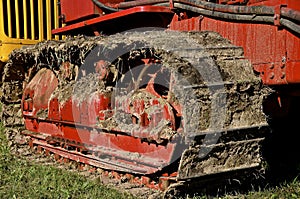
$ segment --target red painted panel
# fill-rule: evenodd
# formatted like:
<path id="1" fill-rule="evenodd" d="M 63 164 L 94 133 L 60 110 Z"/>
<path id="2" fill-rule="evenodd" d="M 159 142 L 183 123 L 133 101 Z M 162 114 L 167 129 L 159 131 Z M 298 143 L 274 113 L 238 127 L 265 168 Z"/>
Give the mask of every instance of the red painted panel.
<path id="1" fill-rule="evenodd" d="M 38 132 L 36 126 L 33 121 L 34 120 L 28 119 L 25 118 L 24 122 L 26 130 L 28 130 L 34 132 Z"/>
<path id="2" fill-rule="evenodd" d="M 117 150 L 131 152 L 137 152 L 141 155 L 145 155 L 149 157 L 156 158 L 161 158 L 166 161 L 170 161 L 173 155 L 174 145 L 170 143 L 166 146 L 151 144 L 145 142 L 141 142 L 141 140 L 130 136 L 119 135 L 115 135 L 110 133 L 105 133 L 94 131 L 89 131 L 86 129 L 80 128 L 76 128 L 65 126 L 62 129 L 64 134 L 64 138 L 75 141 L 83 143 L 88 147 L 91 145 L 98 145 L 96 146 L 107 148 L 111 150 Z"/>
<path id="3" fill-rule="evenodd" d="M 292 9 L 299 10 L 300 12 L 300 5 L 299 0 L 286 0 L 286 3 L 287 7 L 291 8 Z"/>
<path id="4" fill-rule="evenodd" d="M 100 119 L 104 120 L 106 116 L 105 111 L 107 112 L 109 111 L 106 111 L 111 109 L 109 105 L 110 105 L 111 101 L 110 97 L 108 95 L 107 97 L 105 93 L 101 94 L 103 93 L 94 92 L 96 93 L 91 94 L 88 99 L 87 101 L 88 105 L 88 111 L 89 125 L 96 125 L 99 119 Z"/>
<path id="5" fill-rule="evenodd" d="M 297 62 L 288 62 L 287 65 L 286 74 L 286 78 L 288 82 L 300 82 L 300 61 L 295 61 Z"/>
<path id="6" fill-rule="evenodd" d="M 47 134 L 51 135 L 56 136 L 62 135 L 62 133 L 59 129 L 57 125 L 58 124 L 51 123 L 41 122 L 39 123 L 38 132 L 40 133 Z"/>
<path id="7" fill-rule="evenodd" d="M 89 125 L 89 116 L 88 114 L 89 108 L 88 104 L 86 100 L 85 100 L 81 102 L 80 105 L 80 118 L 81 124 Z"/>
<path id="8" fill-rule="evenodd" d="M 184 20 L 185 22 L 186 23 L 181 23 L 181 21 L 178 21 L 178 15 L 174 15 L 174 17 L 172 23 L 170 25 L 170 29 L 174 30 L 187 31 L 199 31 L 200 29 L 200 22 L 202 17 L 193 17 L 189 19 Z"/>
<path id="9" fill-rule="evenodd" d="M 60 117 L 59 102 L 57 98 L 54 98 L 50 100 L 49 103 L 48 114 L 48 118 L 54 120 L 58 120 L 62 119 Z"/>
<path id="10" fill-rule="evenodd" d="M 295 64 L 285 64 L 285 61 L 300 61 L 300 39 L 286 30 L 273 25 L 261 24 L 250 24 L 236 23 L 217 20 L 205 17 L 201 22 L 201 30 L 208 30 L 215 31 L 231 41 L 234 45 L 241 46 L 244 48 L 245 57 L 250 60 L 255 68 L 256 69 L 261 72 L 261 76 L 265 84 L 273 85 L 277 85 L 291 83 L 300 83 L 298 75 L 294 74 L 298 70 Z"/>
<path id="11" fill-rule="evenodd" d="M 248 4 L 251 5 L 257 6 L 258 5 L 276 6 L 277 5 L 285 5 L 292 9 L 300 10 L 300 7 L 299 0 L 250 0 Z"/>
<path id="12" fill-rule="evenodd" d="M 300 38 L 295 36 L 295 35 L 289 32 L 287 32 L 286 43 L 287 41 L 287 47 L 286 45 L 287 51 L 287 61 L 300 61 Z"/>
<path id="13" fill-rule="evenodd" d="M 76 122 L 80 121 L 80 118 L 77 113 L 81 113 L 78 111 L 80 110 L 75 108 L 78 107 L 74 105 L 74 108 L 73 106 L 72 99 L 67 100 L 64 104 L 63 102 L 60 106 L 61 118 L 63 121 L 74 122 L 74 117 Z M 73 108 L 74 110 L 74 115 L 73 112 Z"/>
<path id="14" fill-rule="evenodd" d="M 60 1 L 61 7 L 61 13 L 64 17 L 66 23 L 83 18 L 85 18 L 93 16 L 96 14 L 99 14 L 98 9 L 97 9 L 92 1 L 72 0 L 62 0 Z"/>
<path id="15" fill-rule="evenodd" d="M 244 48 L 245 57 L 251 60 L 253 64 L 258 64 L 274 62 L 279 62 L 285 55 L 286 48 L 285 47 L 285 30 L 278 30 L 278 27 L 272 25 L 260 24 L 248 24 L 229 22 L 217 20 L 205 17 L 201 22 L 201 30 L 209 30 L 214 31 L 219 33 L 223 36 L 231 41 L 234 45 L 241 46 Z"/>

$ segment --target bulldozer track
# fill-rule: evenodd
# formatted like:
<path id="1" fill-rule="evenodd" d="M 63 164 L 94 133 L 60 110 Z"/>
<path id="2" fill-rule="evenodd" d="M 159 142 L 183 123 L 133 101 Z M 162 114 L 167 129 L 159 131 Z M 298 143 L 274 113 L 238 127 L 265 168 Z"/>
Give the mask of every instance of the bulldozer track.
<path id="1" fill-rule="evenodd" d="M 201 187 L 208 181 L 224 181 L 224 176 L 229 180 L 254 170 L 261 171 L 262 158 L 260 149 L 265 136 L 269 131 L 267 121 L 261 107 L 264 99 L 270 94 L 271 90 L 263 86 L 259 77 L 255 74 L 249 61 L 244 59 L 242 48 L 234 46 L 215 32 L 184 32 L 162 31 L 147 31 L 145 32 L 131 32 L 104 37 L 81 37 L 69 38 L 64 41 L 53 41 L 43 42 L 31 47 L 17 50 L 12 53 L 9 61 L 4 68 L 2 88 L 2 103 L 1 120 L 6 128 L 5 132 L 14 131 L 19 138 L 25 135 L 24 139 L 32 146 L 37 146 L 60 157 L 89 165 L 119 172 L 121 176 L 135 175 L 141 178 L 129 177 L 139 183 L 155 189 L 165 190 L 165 199 L 175 194 L 174 188 L 186 187 L 193 182 Z M 174 161 L 179 167 L 170 166 L 166 169 L 160 168 L 162 164 L 157 164 L 151 159 L 141 156 L 136 160 L 132 156 L 96 146 L 86 145 L 70 140 L 41 133 L 33 133 L 22 128 L 21 97 L 24 88 L 41 69 L 46 68 L 51 70 L 59 79 L 58 89 L 56 93 L 61 100 L 66 99 L 72 95 L 82 94 L 82 98 L 93 91 L 83 92 L 81 87 L 74 93 L 58 93 L 69 89 L 68 87 L 81 83 L 77 72 L 86 62 L 90 52 L 98 47 L 98 53 L 105 55 L 108 62 L 116 68 L 117 60 L 129 53 L 133 60 L 147 59 L 150 51 L 151 58 L 159 56 L 160 63 L 164 67 L 173 72 L 176 83 L 172 91 L 183 108 L 181 119 L 184 130 L 150 139 L 147 135 L 131 133 L 126 125 L 120 127 L 121 131 L 115 131 L 115 128 L 105 127 L 102 124 L 90 127 L 83 124 L 76 124 L 78 128 L 85 127 L 110 134 L 132 136 L 151 145 L 163 146 L 171 142 L 178 142 L 185 148 Z M 60 66 L 67 62 L 73 66 L 72 77 L 63 77 Z M 34 119 L 40 122 L 55 122 L 65 125 L 72 125 L 62 121 L 51 121 L 43 116 Z M 155 174 L 143 176 L 153 169 Z M 13 143 L 16 136 L 8 136 Z M 137 166 L 130 165 L 129 161 L 134 161 Z M 103 159 L 99 154 L 105 154 L 107 159 Z"/>

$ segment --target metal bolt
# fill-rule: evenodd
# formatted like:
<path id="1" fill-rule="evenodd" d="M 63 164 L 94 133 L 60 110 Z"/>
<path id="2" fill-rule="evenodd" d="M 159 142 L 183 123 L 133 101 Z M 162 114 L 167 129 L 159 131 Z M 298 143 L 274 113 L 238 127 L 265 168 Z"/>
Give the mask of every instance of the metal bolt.
<path id="1" fill-rule="evenodd" d="M 270 79 L 273 79 L 275 76 L 273 72 L 271 73 L 270 74 Z"/>
<path id="2" fill-rule="evenodd" d="M 279 77 L 282 79 L 284 79 L 286 74 L 284 73 L 286 72 L 282 72 L 281 76 Z"/>
<path id="3" fill-rule="evenodd" d="M 283 62 L 281 63 L 286 63 L 286 58 L 287 57 L 283 56 L 281 61 Z"/>
<path id="4" fill-rule="evenodd" d="M 272 69 L 274 68 L 274 63 L 272 63 L 269 68 Z"/>

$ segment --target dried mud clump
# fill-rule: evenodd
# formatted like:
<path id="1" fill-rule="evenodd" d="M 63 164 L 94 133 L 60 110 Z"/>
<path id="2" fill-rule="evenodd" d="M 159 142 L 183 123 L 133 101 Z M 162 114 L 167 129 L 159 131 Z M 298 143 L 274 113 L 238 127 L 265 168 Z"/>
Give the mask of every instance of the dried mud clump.
<path id="1" fill-rule="evenodd" d="M 187 178 L 197 176 L 201 176 L 236 170 L 239 169 L 244 169 L 254 167 L 258 167 L 261 163 L 262 159 L 261 154 L 261 143 L 262 139 L 255 139 L 257 140 L 222 143 L 214 145 L 208 146 L 203 146 L 197 145 L 185 151 L 183 155 L 184 159 L 180 165 L 180 169 L 179 178 Z"/>
<path id="2" fill-rule="evenodd" d="M 219 70 L 217 75 L 215 75 L 216 71 L 208 68 L 200 71 L 204 71 L 208 77 L 220 76 L 221 79 L 208 82 L 201 87 L 190 91 L 188 96 L 192 96 L 190 100 L 186 99 L 186 107 L 189 107 L 195 103 L 197 108 L 194 107 L 190 110 L 187 109 L 187 115 L 195 115 L 194 119 L 190 120 L 188 119 L 189 128 L 193 131 L 202 131 L 211 128 L 223 129 L 228 129 L 236 127 L 262 125 L 266 123 L 266 117 L 262 110 L 262 104 L 264 100 L 272 91 L 272 90 L 262 85 L 260 77 L 255 74 L 251 65 L 250 62 L 244 59 L 242 49 L 234 46 L 220 36 L 216 33 L 206 32 L 201 33 L 191 33 L 192 37 L 206 48 L 210 57 L 206 62 L 205 66 L 210 64 Z M 210 50 L 213 49 L 213 54 Z"/>
<path id="3" fill-rule="evenodd" d="M 193 96 L 186 100 L 187 109 L 185 114 L 188 127 L 187 136 L 196 137 L 196 139 L 190 147 L 186 149 L 182 156 L 178 175 L 182 178 L 186 178 L 222 172 L 230 171 L 242 168 L 250 168 L 258 165 L 262 162 L 261 149 L 261 144 L 267 130 L 259 127 L 267 126 L 267 117 L 262 110 L 262 105 L 267 96 L 271 94 L 272 90 L 267 87 L 263 86 L 261 79 L 254 72 L 250 62 L 244 59 L 242 49 L 234 46 L 226 40 L 221 38 L 217 33 L 204 32 L 202 33 L 191 33 L 191 36 L 204 47 L 211 56 L 205 62 L 217 68 L 223 82 L 217 82 L 217 76 L 213 70 L 200 68 L 205 73 L 201 73 L 213 78 L 212 82 L 189 91 L 189 96 Z M 226 135 L 227 131 L 232 132 L 230 136 Z M 242 138 L 238 134 L 243 134 Z"/>

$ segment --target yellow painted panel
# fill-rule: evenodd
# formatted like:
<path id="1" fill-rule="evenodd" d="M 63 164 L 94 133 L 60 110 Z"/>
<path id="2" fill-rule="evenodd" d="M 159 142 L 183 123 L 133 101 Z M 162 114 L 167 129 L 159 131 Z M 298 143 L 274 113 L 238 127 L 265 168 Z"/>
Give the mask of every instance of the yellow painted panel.
<path id="1" fill-rule="evenodd" d="M 43 19 L 44 15 L 43 10 L 43 1 L 41 0 L 39 1 L 38 2 L 38 22 L 39 26 L 38 24 L 39 30 L 39 40 L 43 40 L 44 34 L 44 24 Z"/>
<path id="2" fill-rule="evenodd" d="M 16 38 L 20 38 L 20 27 L 19 12 L 19 6 L 18 1 L 15 1 L 15 21 L 16 25 L 15 23 L 16 29 Z"/>
<path id="3" fill-rule="evenodd" d="M 14 1 L 14 3 L 10 3 L 14 0 L 0 0 L 0 62 L 7 62 L 10 52 L 15 49 L 20 48 L 25 45 L 32 45 L 36 43 L 45 39 L 52 40 L 51 27 L 59 28 L 59 13 L 58 4 L 59 0 L 26 0 Z M 7 13 L 7 16 L 3 17 L 4 13 Z M 17 21 L 12 22 L 13 17 Z M 59 37 L 55 35 L 55 39 L 59 39 Z M 5 18 L 8 21 L 4 21 Z M 22 28 L 20 26 L 22 22 Z M 13 38 L 14 35 L 17 38 Z"/>
<path id="4" fill-rule="evenodd" d="M 30 10 L 31 16 L 30 14 L 31 18 L 31 39 L 35 39 L 35 27 L 36 25 L 34 19 L 34 15 L 35 13 L 34 8 L 34 4 L 33 0 L 30 0 Z"/>
<path id="5" fill-rule="evenodd" d="M 8 37 L 12 37 L 12 22 L 11 15 L 8 15 Z M 7 12 L 10 13 L 11 7 L 10 0 L 7 0 Z"/>
<path id="6" fill-rule="evenodd" d="M 27 11 L 27 7 L 26 0 L 23 0 L 23 12 L 24 26 L 24 39 L 28 39 L 28 30 L 27 25 L 28 27 Z"/>

